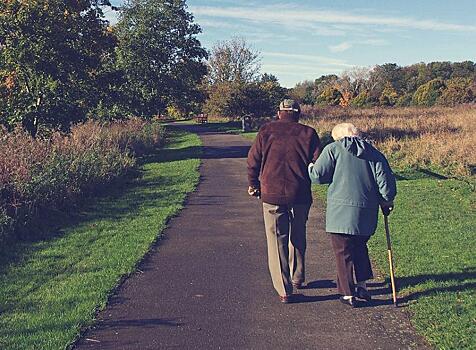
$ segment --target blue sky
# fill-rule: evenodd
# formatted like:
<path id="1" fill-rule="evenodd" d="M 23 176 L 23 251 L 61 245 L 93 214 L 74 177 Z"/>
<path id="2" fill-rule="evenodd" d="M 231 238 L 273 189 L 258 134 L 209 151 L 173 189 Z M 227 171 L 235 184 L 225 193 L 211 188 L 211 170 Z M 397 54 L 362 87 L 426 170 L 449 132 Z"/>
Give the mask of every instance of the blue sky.
<path id="1" fill-rule="evenodd" d="M 371 0 L 293 1 L 270 1 L 188 0 L 187 5 L 204 32 L 198 36 L 204 47 L 209 49 L 218 41 L 227 40 L 234 36 L 242 37 L 261 54 L 262 71 L 276 75 L 283 86 L 292 87 L 299 81 L 315 79 L 324 74 L 339 73 L 354 66 L 370 66 L 386 63 L 405 65 L 419 62 L 476 60 L 476 0 L 401 0 L 375 1 Z M 113 4 L 120 4 L 121 0 L 115 0 Z"/>

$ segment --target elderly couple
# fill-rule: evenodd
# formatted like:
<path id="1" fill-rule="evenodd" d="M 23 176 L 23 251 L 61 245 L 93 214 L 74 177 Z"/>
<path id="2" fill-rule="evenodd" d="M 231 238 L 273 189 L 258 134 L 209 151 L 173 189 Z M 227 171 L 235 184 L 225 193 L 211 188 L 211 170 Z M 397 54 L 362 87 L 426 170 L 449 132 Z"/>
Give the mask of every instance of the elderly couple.
<path id="1" fill-rule="evenodd" d="M 264 125 L 260 130 L 248 155 L 248 194 L 262 198 L 265 228 L 267 240 L 268 262 L 272 281 L 282 303 L 292 302 L 293 290 L 303 288 L 305 279 L 306 224 L 312 199 L 311 192 L 311 181 L 329 185 L 327 197 L 326 230 L 330 236 L 336 260 L 338 292 L 342 303 L 355 308 L 358 299 L 367 303 L 372 299 L 365 282 L 373 277 L 366 243 L 376 230 L 379 206 L 387 216 L 393 207 L 393 200 L 396 194 L 396 182 L 386 158 L 370 144 L 359 136 L 359 131 L 350 123 L 337 124 L 332 131 L 333 142 L 321 150 L 320 142 L 315 129 L 299 124 L 300 108 L 294 100 L 285 100 L 280 103 L 277 120 Z"/>

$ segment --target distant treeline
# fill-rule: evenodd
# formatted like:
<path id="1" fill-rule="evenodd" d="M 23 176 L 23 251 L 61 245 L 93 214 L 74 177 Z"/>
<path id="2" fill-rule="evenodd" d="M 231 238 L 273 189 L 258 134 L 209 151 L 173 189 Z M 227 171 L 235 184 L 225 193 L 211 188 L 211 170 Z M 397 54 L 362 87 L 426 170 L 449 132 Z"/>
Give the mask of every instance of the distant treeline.
<path id="1" fill-rule="evenodd" d="M 389 63 L 369 68 L 358 67 L 344 72 L 340 76 L 334 75 L 325 75 L 313 81 L 305 81 L 297 84 L 289 93 L 294 98 L 307 105 L 332 105 L 364 107 L 375 106 L 431 106 L 435 105 L 452 106 L 476 101 L 476 64 L 470 60 L 462 62 L 442 62 L 420 63 L 402 67 L 393 63 Z"/>

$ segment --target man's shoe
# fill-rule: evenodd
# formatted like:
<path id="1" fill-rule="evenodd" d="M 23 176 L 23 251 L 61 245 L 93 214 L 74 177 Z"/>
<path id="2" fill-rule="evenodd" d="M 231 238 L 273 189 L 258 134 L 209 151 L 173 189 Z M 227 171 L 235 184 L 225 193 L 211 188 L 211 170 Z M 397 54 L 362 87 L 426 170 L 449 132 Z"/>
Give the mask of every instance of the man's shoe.
<path id="1" fill-rule="evenodd" d="M 293 288 L 298 289 L 303 289 L 304 287 L 302 282 L 292 282 L 292 284 Z"/>
<path id="2" fill-rule="evenodd" d="M 340 302 L 344 304 L 353 307 L 351 308 L 355 308 L 356 306 L 356 302 L 354 298 L 355 297 L 345 298 L 342 295 L 340 298 Z"/>
<path id="3" fill-rule="evenodd" d="M 362 287 L 357 286 L 355 295 L 357 298 L 365 300 L 366 302 L 370 302 L 371 300 L 371 295 L 368 290 Z"/>
<path id="4" fill-rule="evenodd" d="M 283 296 L 279 296 L 279 299 L 281 303 L 286 304 L 291 303 L 292 301 L 292 295 L 287 295 Z"/>

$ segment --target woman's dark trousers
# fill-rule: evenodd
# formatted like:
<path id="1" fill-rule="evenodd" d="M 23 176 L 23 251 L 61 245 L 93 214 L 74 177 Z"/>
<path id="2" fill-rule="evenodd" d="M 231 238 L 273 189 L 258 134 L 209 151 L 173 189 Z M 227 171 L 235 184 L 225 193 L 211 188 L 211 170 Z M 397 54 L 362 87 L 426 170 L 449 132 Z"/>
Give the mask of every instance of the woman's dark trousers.
<path id="1" fill-rule="evenodd" d="M 352 295 L 355 287 L 353 272 L 355 272 L 356 283 L 357 282 L 365 281 L 374 277 L 373 276 L 370 260 L 368 253 L 367 243 L 370 237 L 370 236 L 342 234 L 330 233 L 331 240 L 336 259 L 337 273 L 337 283 L 338 291 L 341 295 L 350 296 Z"/>

